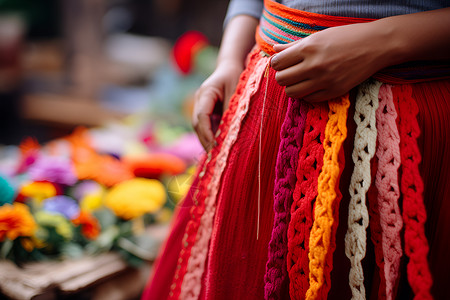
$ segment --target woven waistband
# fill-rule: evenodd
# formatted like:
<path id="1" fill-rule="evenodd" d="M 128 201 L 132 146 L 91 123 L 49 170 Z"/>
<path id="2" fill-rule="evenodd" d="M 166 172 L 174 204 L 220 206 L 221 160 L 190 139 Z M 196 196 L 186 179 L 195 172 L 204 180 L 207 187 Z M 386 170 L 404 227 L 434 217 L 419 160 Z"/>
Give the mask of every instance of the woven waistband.
<path id="1" fill-rule="evenodd" d="M 264 8 L 256 34 L 256 41 L 260 48 L 266 53 L 270 55 L 274 54 L 273 45 L 289 43 L 306 37 L 321 30 L 331 27 L 374 21 L 376 19 L 356 18 L 324 15 L 320 14 L 307 12 L 287 7 L 277 2 L 270 0 L 264 0 Z M 450 62 L 422 61 L 418 61 L 389 67 L 378 72 L 372 77 L 385 83 L 395 84 L 412 83 L 450 78 Z"/>

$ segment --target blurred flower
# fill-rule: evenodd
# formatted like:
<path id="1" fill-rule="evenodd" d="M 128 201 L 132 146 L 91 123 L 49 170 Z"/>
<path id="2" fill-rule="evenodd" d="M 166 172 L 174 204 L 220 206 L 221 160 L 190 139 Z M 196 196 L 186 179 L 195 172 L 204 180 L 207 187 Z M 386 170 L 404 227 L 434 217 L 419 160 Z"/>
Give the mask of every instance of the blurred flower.
<path id="1" fill-rule="evenodd" d="M 76 225 L 77 226 L 81 226 L 81 233 L 87 238 L 93 240 L 97 238 L 100 232 L 100 225 L 98 221 L 93 215 L 86 211 L 81 211 L 78 217 L 72 220 L 72 223 Z"/>
<path id="2" fill-rule="evenodd" d="M 0 206 L 1 206 L 8 203 L 10 204 L 13 202 L 15 193 L 14 189 L 10 183 L 7 179 L 0 176 Z"/>
<path id="3" fill-rule="evenodd" d="M 34 182 L 23 185 L 20 190 L 19 197 L 27 197 L 35 199 L 39 201 L 55 196 L 57 192 L 55 185 L 49 182 Z"/>
<path id="4" fill-rule="evenodd" d="M 44 241 L 48 238 L 48 233 L 43 233 L 43 230 L 50 229 L 54 229 L 57 234 L 64 240 L 69 240 L 73 238 L 73 233 L 72 228 L 69 222 L 63 215 L 50 213 L 45 211 L 39 211 L 35 213 L 36 222 L 41 226 L 40 231 L 40 239 Z"/>
<path id="5" fill-rule="evenodd" d="M 22 173 L 26 171 L 30 166 L 34 164 L 37 159 L 38 159 L 39 155 L 40 146 L 36 139 L 31 137 L 28 137 L 23 140 L 19 146 L 21 154 L 21 159 L 16 171 L 18 173 Z"/>
<path id="6" fill-rule="evenodd" d="M 79 200 L 86 196 L 86 195 L 95 193 L 103 190 L 103 187 L 98 183 L 92 180 L 85 180 L 76 185 L 73 190 L 72 194 L 75 199 Z"/>
<path id="7" fill-rule="evenodd" d="M 35 247 L 35 245 L 32 240 L 33 239 L 27 238 L 25 238 L 20 240 L 22 246 L 27 252 L 31 252 Z"/>
<path id="8" fill-rule="evenodd" d="M 186 170 L 186 163 L 180 158 L 174 155 L 167 153 L 146 153 L 144 154 L 128 156 L 124 158 L 124 162 L 134 174 L 134 175 L 138 177 L 155 178 L 163 174 L 176 175 L 182 173 Z"/>
<path id="9" fill-rule="evenodd" d="M 103 197 L 104 193 L 102 190 L 91 194 L 88 194 L 81 199 L 80 204 L 81 209 L 87 211 L 92 211 L 96 210 L 102 206 L 103 202 Z"/>
<path id="10" fill-rule="evenodd" d="M 119 217 L 127 220 L 141 216 L 146 213 L 153 213 L 159 210 L 164 204 L 166 200 L 166 194 L 163 184 L 157 180 L 141 178 L 136 178 L 121 183 L 113 187 L 105 197 L 105 205 L 113 211 Z"/>
<path id="11" fill-rule="evenodd" d="M 70 197 L 61 195 L 46 199 L 43 204 L 44 210 L 49 212 L 58 213 L 62 215 L 71 220 L 75 218 L 79 215 L 80 211 L 78 204 L 75 200 Z"/>
<path id="12" fill-rule="evenodd" d="M 7 204 L 0 207 L 0 242 L 4 241 L 5 237 L 11 240 L 15 240 L 18 236 L 32 236 L 37 228 L 36 222 L 30 212 L 28 207 L 24 204 L 20 203 L 14 203 L 13 205 Z"/>
<path id="13" fill-rule="evenodd" d="M 77 182 L 77 178 L 74 172 L 74 167 L 72 163 L 68 160 L 57 157 L 41 157 L 30 167 L 29 172 L 30 178 L 36 181 L 47 181 L 60 184 L 67 185 L 73 185 Z"/>

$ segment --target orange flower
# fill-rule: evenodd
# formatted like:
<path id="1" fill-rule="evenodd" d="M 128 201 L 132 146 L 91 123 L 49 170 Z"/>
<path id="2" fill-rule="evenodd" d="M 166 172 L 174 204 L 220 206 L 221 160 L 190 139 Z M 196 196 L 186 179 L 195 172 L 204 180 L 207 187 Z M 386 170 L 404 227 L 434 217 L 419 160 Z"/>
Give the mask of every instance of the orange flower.
<path id="1" fill-rule="evenodd" d="M 27 205 L 20 203 L 15 203 L 12 205 L 6 204 L 0 207 L 0 242 L 4 241 L 6 237 L 11 240 L 15 240 L 18 236 L 32 236 L 37 228 L 36 223 L 31 214 Z"/>
<path id="2" fill-rule="evenodd" d="M 98 154 L 91 145 L 89 139 L 87 129 L 83 128 L 78 128 L 68 137 L 65 139 L 70 142 L 72 153 L 72 159 L 74 164 L 77 177 L 81 180 L 90 179 L 107 186 L 113 186 L 123 181 L 131 179 L 135 177 L 134 175 L 124 163 L 117 159 L 111 156 Z"/>
<path id="3" fill-rule="evenodd" d="M 93 215 L 86 211 L 81 211 L 79 216 L 76 219 L 72 220 L 73 224 L 77 226 L 81 226 L 81 231 L 84 236 L 89 239 L 93 240 L 97 238 L 100 232 L 100 225 L 98 221 Z"/>

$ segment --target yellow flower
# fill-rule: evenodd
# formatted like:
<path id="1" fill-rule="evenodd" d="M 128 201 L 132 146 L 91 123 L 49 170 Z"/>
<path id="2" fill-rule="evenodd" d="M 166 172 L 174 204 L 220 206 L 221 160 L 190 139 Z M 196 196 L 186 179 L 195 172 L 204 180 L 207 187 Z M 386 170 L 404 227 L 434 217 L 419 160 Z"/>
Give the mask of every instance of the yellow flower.
<path id="1" fill-rule="evenodd" d="M 66 240 L 72 239 L 73 235 L 72 228 L 68 220 L 62 215 L 49 213 L 45 211 L 38 211 L 35 215 L 36 220 L 39 225 L 44 228 L 51 227 L 55 229 L 56 233 Z"/>
<path id="2" fill-rule="evenodd" d="M 39 201 L 55 196 L 57 192 L 55 187 L 52 183 L 48 182 L 32 182 L 21 187 L 20 193 L 21 195 L 26 197 L 33 198 Z"/>
<path id="3" fill-rule="evenodd" d="M 37 228 L 36 222 L 31 214 L 27 205 L 17 202 L 12 205 L 6 204 L 0 207 L 0 243 L 6 238 L 13 240 L 20 236 L 32 236 Z"/>
<path id="4" fill-rule="evenodd" d="M 80 206 L 81 210 L 85 211 L 90 212 L 94 211 L 102 206 L 104 191 L 103 193 L 103 189 L 100 190 L 94 193 L 88 194 L 81 199 L 80 202 Z"/>
<path id="5" fill-rule="evenodd" d="M 105 198 L 105 206 L 109 208 L 119 217 L 127 220 L 139 217 L 146 213 L 153 213 L 159 210 L 164 204 L 166 200 L 166 193 L 163 184 L 156 179 L 135 178 L 118 184 L 111 189 Z"/>

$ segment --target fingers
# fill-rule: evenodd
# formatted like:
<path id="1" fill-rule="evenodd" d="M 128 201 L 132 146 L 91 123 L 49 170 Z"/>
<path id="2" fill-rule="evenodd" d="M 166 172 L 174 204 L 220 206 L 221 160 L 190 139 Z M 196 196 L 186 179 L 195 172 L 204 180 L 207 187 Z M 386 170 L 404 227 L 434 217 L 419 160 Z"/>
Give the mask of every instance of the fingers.
<path id="1" fill-rule="evenodd" d="M 329 89 L 326 83 L 317 82 L 316 80 L 307 80 L 288 86 L 286 86 L 285 91 L 286 95 L 293 98 L 300 98 L 306 101 L 311 103 L 325 101 L 339 97 L 345 94 L 346 90 L 341 88 L 337 88 Z"/>
<path id="2" fill-rule="evenodd" d="M 198 125 L 196 129 L 197 134 L 202 145 L 205 149 L 207 151 L 211 150 L 211 149 L 214 145 L 214 136 L 212 131 L 211 124 L 210 115 L 208 115 L 204 113 L 200 113 L 198 116 Z"/>
<path id="3" fill-rule="evenodd" d="M 192 121 L 192 124 L 196 132 L 203 147 L 208 151 L 213 147 L 214 143 L 214 136 L 212 130 L 210 116 L 214 110 L 214 106 L 217 100 L 221 98 L 221 92 L 218 88 L 209 87 L 201 89 L 197 92 Z"/>
<path id="4" fill-rule="evenodd" d="M 280 51 L 271 58 L 271 66 L 273 69 L 278 71 L 292 66 L 299 63 L 303 61 L 304 58 L 301 51 L 296 46 L 302 41 L 300 40 L 295 42 L 287 44 L 279 45 L 274 45 L 274 51 L 276 49 Z"/>
<path id="5" fill-rule="evenodd" d="M 320 89 L 314 80 L 305 80 L 285 87 L 285 92 L 287 96 L 294 98 L 304 98 L 314 93 L 319 91 Z"/>
<path id="6" fill-rule="evenodd" d="M 304 67 L 302 64 L 297 64 L 295 65 L 290 67 L 282 70 L 277 71 L 275 75 L 275 78 L 278 84 L 284 86 L 288 86 L 307 80 L 310 75 L 307 75 L 310 73 L 305 72 Z"/>

